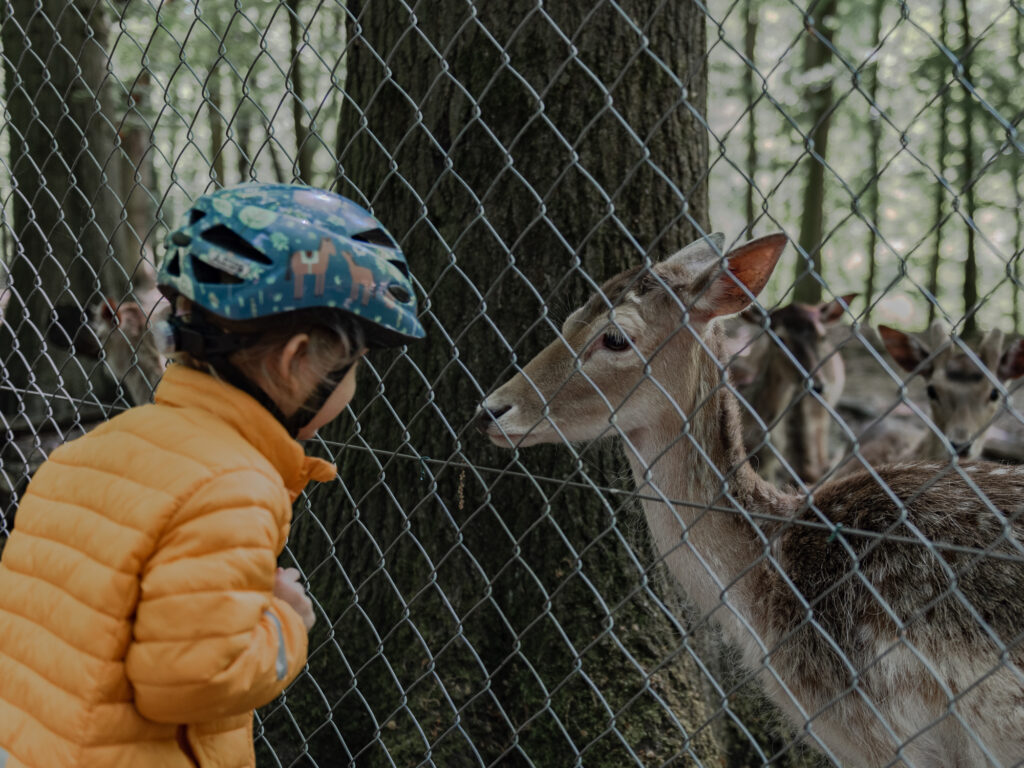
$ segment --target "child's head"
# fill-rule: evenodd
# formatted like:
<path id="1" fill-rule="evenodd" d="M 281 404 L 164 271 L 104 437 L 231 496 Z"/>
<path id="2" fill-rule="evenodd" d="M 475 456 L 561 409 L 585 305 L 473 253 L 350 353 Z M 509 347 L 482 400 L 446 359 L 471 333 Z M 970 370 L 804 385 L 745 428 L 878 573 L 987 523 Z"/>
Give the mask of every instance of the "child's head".
<path id="1" fill-rule="evenodd" d="M 339 195 L 299 185 L 249 185 L 222 190 L 198 198 L 186 215 L 186 222 L 167 237 L 168 252 L 161 266 L 158 285 L 175 303 L 176 311 L 166 330 L 174 359 L 191 366 L 205 368 L 258 398 L 296 437 L 305 438 L 344 409 L 354 392 L 355 364 L 366 348 L 394 346 L 425 335 L 416 317 L 416 301 L 404 257 L 381 223 L 364 209 Z"/>

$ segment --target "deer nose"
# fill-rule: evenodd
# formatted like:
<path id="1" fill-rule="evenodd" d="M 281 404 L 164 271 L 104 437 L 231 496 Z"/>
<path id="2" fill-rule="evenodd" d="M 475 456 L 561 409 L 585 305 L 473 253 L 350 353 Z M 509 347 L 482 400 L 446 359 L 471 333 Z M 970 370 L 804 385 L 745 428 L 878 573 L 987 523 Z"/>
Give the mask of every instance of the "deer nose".
<path id="1" fill-rule="evenodd" d="M 963 457 L 969 456 L 968 455 L 973 441 L 961 442 L 957 442 L 951 441 L 951 444 L 958 456 Z"/>
<path id="2" fill-rule="evenodd" d="M 817 394 L 822 394 L 824 390 L 824 386 L 820 381 L 814 380 L 811 387 L 812 391 Z"/>
<path id="3" fill-rule="evenodd" d="M 495 408 L 489 407 L 483 403 L 479 408 L 474 421 L 477 429 L 481 432 L 486 432 L 489 425 L 497 420 L 513 407 L 509 405 L 496 407 Z"/>

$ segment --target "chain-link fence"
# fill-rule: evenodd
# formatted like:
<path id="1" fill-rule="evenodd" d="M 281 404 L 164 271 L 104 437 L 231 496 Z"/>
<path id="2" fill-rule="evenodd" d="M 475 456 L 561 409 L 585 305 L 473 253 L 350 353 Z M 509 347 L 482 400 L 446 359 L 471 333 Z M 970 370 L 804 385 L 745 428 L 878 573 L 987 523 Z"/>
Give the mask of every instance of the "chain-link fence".
<path id="1" fill-rule="evenodd" d="M 429 339 L 364 366 L 355 403 L 310 449 L 339 463 L 340 479 L 301 498 L 283 563 L 301 569 L 318 613 L 307 668 L 283 696 L 257 713 L 258 765 L 1016 765 L 1024 762 L 1020 472 L 1010 464 L 973 466 L 971 460 L 1024 461 L 1024 426 L 1011 394 L 1024 369 L 1019 296 L 1024 224 L 1020 91 L 1024 8 L 1008 0 L 909 3 L 765 0 L 710 3 L 592 0 L 577 3 L 367 0 L 285 3 L 10 0 L 0 12 L 5 107 L 0 128 L 0 296 L 1 548 L 31 475 L 53 448 L 149 397 L 163 369 L 147 325 L 161 310 L 151 272 L 166 232 L 196 194 L 241 181 L 299 181 L 336 189 L 368 206 L 395 231 L 412 267 Z M 717 336 L 703 332 L 708 316 L 744 308 L 705 267 L 742 242 L 778 230 L 792 240 L 756 304 Z M 774 256 L 768 246 L 732 253 L 737 278 L 756 294 Z M 667 262 L 684 244 L 716 230 L 728 234 Z"/>

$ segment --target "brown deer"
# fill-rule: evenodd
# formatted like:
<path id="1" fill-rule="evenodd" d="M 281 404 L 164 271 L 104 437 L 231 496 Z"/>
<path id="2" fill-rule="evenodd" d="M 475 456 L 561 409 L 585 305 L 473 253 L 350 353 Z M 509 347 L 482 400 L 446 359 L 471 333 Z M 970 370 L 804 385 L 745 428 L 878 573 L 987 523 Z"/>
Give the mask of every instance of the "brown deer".
<path id="1" fill-rule="evenodd" d="M 618 436 L 623 444 L 657 551 L 701 613 L 719 622 L 774 701 L 838 764 L 853 766 L 1011 766 L 1024 759 L 1024 524 L 1021 520 L 1024 472 L 995 464 L 978 463 L 953 469 L 946 463 L 899 464 L 877 470 L 884 487 L 863 473 L 817 487 L 813 496 L 783 492 L 754 472 L 743 448 L 739 409 L 720 360 L 722 333 L 716 318 L 742 311 L 765 285 L 787 241 L 784 235 L 770 235 L 735 248 L 722 260 L 719 239 L 698 241 L 656 265 L 631 269 L 613 278 L 566 320 L 560 337 L 482 403 L 476 424 L 498 445 L 517 446 Z"/>
<path id="2" fill-rule="evenodd" d="M 828 302 L 812 305 L 795 302 L 767 313 L 767 326 L 777 338 L 769 338 L 766 350 L 754 363 L 745 363 L 749 367 L 757 367 L 752 380 L 741 392 L 748 407 L 741 406 L 745 448 L 754 456 L 755 466 L 764 477 L 771 479 L 778 474 L 784 482 L 792 480 L 794 474 L 805 483 L 814 483 L 822 477 L 830 466 L 829 431 L 832 419 L 828 409 L 837 405 L 845 385 L 845 369 L 840 353 L 827 339 L 827 327 L 838 321 L 857 294 L 849 294 Z M 741 315 L 747 322 L 762 325 L 762 314 L 749 308 Z M 789 470 L 780 472 L 778 454 L 784 458 Z"/>
<path id="3" fill-rule="evenodd" d="M 942 435 L 931 429 L 913 450 L 913 456 L 925 459 L 948 459 L 952 451 L 962 457 L 980 458 L 988 428 L 996 417 L 1001 401 L 999 385 L 1024 375 L 1024 340 L 1017 340 L 1004 349 L 1002 330 L 994 329 L 989 331 L 974 351 L 957 343 L 940 320 L 930 326 L 928 344 L 902 331 L 883 325 L 878 329 L 888 352 L 905 371 L 922 375 L 931 406 L 931 419 Z"/>

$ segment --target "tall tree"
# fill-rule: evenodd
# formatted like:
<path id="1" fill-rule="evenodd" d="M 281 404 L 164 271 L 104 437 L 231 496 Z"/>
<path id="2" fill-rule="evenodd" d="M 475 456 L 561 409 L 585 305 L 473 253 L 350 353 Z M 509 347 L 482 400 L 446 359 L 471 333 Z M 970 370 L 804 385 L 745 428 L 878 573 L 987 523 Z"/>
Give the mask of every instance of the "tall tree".
<path id="1" fill-rule="evenodd" d="M 312 182 L 312 168 L 313 146 L 310 140 L 310 132 L 306 123 L 307 111 L 305 101 L 306 91 L 300 59 L 303 42 L 303 26 L 299 17 L 300 0 L 287 0 L 286 4 L 288 13 L 290 54 L 290 64 L 288 72 L 288 78 L 291 95 L 293 127 L 296 145 L 296 153 L 293 165 L 293 173 L 297 179 L 308 184 Z"/>
<path id="2" fill-rule="evenodd" d="M 933 187 L 934 193 L 934 248 L 930 257 L 927 288 L 932 300 L 928 304 L 928 320 L 929 326 L 936 316 L 936 304 L 939 298 L 939 287 L 938 274 L 941 261 L 941 252 L 945 219 L 944 207 L 947 189 L 943 183 L 935 183 Z M 939 106 L 938 145 L 936 163 L 939 180 L 944 180 L 949 148 L 949 111 L 951 107 L 950 83 L 945 82 L 940 93 Z M 939 32 L 939 41 L 944 51 L 949 49 L 948 0 L 939 0 L 940 13 Z"/>
<path id="3" fill-rule="evenodd" d="M 868 270 L 864 290 L 865 306 L 864 323 L 869 321 L 873 307 L 877 262 L 876 255 L 881 181 L 879 177 L 882 122 L 882 110 L 878 104 L 879 74 L 879 63 L 876 54 L 870 70 L 869 93 L 869 125 L 870 133 L 868 183 L 865 191 L 867 196 L 866 217 L 868 226 L 867 253 Z M 874 0 L 872 11 L 872 33 L 873 51 L 880 45 L 881 33 L 881 20 L 885 5 L 885 0 Z"/>
<path id="4" fill-rule="evenodd" d="M 209 148 L 208 152 L 209 176 L 217 186 L 226 186 L 225 165 L 225 120 L 222 90 L 222 78 L 220 72 L 223 59 L 218 56 L 213 59 L 204 87 L 204 98 L 209 124 Z"/>
<path id="5" fill-rule="evenodd" d="M 10 267 L 13 291 L 5 322 L 0 329 L 3 377 L 0 404 L 5 415 L 21 413 L 32 419 L 52 407 L 59 412 L 72 407 L 59 400 L 44 402 L 43 393 L 57 391 L 58 381 L 76 397 L 85 395 L 85 382 L 75 382 L 71 368 L 59 370 L 45 342 L 55 304 L 76 302 L 84 306 L 105 293 L 122 296 L 135 263 L 124 243 L 126 228 L 122 227 L 118 138 L 110 114 L 106 44 L 109 28 L 108 5 L 97 0 L 10 0 L 0 12 L 0 43 L 3 49 L 7 125 L 10 147 L 12 262 Z"/>
<path id="6" fill-rule="evenodd" d="M 829 70 L 833 54 L 833 25 L 838 0 L 814 0 L 807 9 L 803 65 L 803 72 L 811 79 L 803 94 L 808 126 L 806 170 L 807 174 L 802 202 L 799 247 L 809 260 L 797 259 L 795 278 L 794 300 L 809 303 L 821 302 L 821 284 L 815 275 L 821 275 L 821 250 L 824 233 L 825 173 L 828 140 L 834 106 L 833 93 L 833 77 Z"/>
<path id="7" fill-rule="evenodd" d="M 755 218 L 755 175 L 758 167 L 757 128 L 755 113 L 755 105 L 758 98 L 755 86 L 755 55 L 758 26 L 758 8 L 753 0 L 744 0 L 744 54 L 747 63 L 742 69 L 744 99 L 748 108 L 746 139 L 746 173 L 748 180 L 745 191 L 745 201 L 747 227 L 745 234 L 747 238 L 752 238 Z"/>
<path id="8" fill-rule="evenodd" d="M 147 259 L 150 268 L 155 264 L 155 245 L 153 241 L 153 229 L 156 222 L 155 216 L 156 182 L 153 158 L 151 117 L 153 109 L 147 104 L 152 86 L 150 72 L 142 71 L 130 85 L 123 114 L 118 125 L 118 132 L 124 152 L 122 164 L 122 176 L 119 187 L 123 192 L 123 204 L 127 229 L 128 247 L 133 256 Z M 132 275 L 134 285 L 148 281 L 151 272 L 148 268 L 141 274 L 136 268 Z"/>
<path id="9" fill-rule="evenodd" d="M 265 711 L 263 725 L 285 764 L 296 755 L 278 749 L 283 732 L 299 726 L 314 760 L 353 765 L 417 764 L 426 759 L 445 765 L 506 764 L 616 766 L 693 757 L 712 762 L 721 759 L 691 652 L 699 641 L 684 632 L 666 607 L 660 568 L 643 567 L 623 534 L 638 519 L 628 496 L 596 488 L 619 485 L 624 463 L 610 445 L 529 450 L 515 455 L 492 448 L 468 426 L 482 395 L 554 336 L 560 314 L 601 279 L 632 263 L 667 254 L 707 227 L 705 101 L 705 20 L 698 5 L 639 0 L 583 11 L 578 3 L 538 6 L 531 0 L 477 6 L 471 15 L 460 0 L 440 0 L 415 20 L 400 2 L 350 2 L 348 74 L 337 142 L 339 190 L 370 205 L 398 237 L 421 288 L 428 339 L 397 355 L 378 355 L 362 374 L 358 425 L 344 424 L 329 433 L 341 442 L 341 484 L 320 488 L 296 517 L 292 548 L 328 618 L 312 631 L 311 677 L 288 693 L 289 710 L 304 715 L 295 725 L 281 709 Z"/>
<path id="10" fill-rule="evenodd" d="M 1014 252 L 1011 258 L 1013 282 L 1011 286 L 1013 331 L 1019 333 L 1021 329 L 1020 293 L 1024 288 L 1021 283 L 1021 260 L 1024 256 L 1024 202 L 1021 177 L 1024 170 L 1024 140 L 1019 132 L 1024 128 L 1024 111 L 1019 111 L 1014 121 L 1014 125 L 1018 132 L 1016 143 L 1011 142 L 1009 148 L 1013 160 L 1010 166 L 1009 180 L 1013 187 L 1015 210 L 1019 213 L 1015 218 L 1014 243 Z M 1015 50 L 1024 51 L 1024 13 L 1016 13 L 1014 34 Z"/>
<path id="11" fill-rule="evenodd" d="M 960 58 L 959 78 L 963 86 L 961 98 L 963 141 L 960 180 L 965 202 L 966 230 L 966 256 L 964 266 L 963 298 L 965 319 L 962 334 L 968 337 L 974 336 L 977 328 L 976 309 L 978 298 L 978 277 L 975 229 L 976 198 L 975 194 L 974 117 L 974 98 L 970 90 L 973 86 L 971 78 L 971 57 L 974 46 L 970 29 L 970 17 L 968 0 L 961 0 L 961 11 L 960 20 L 962 44 Z"/>

